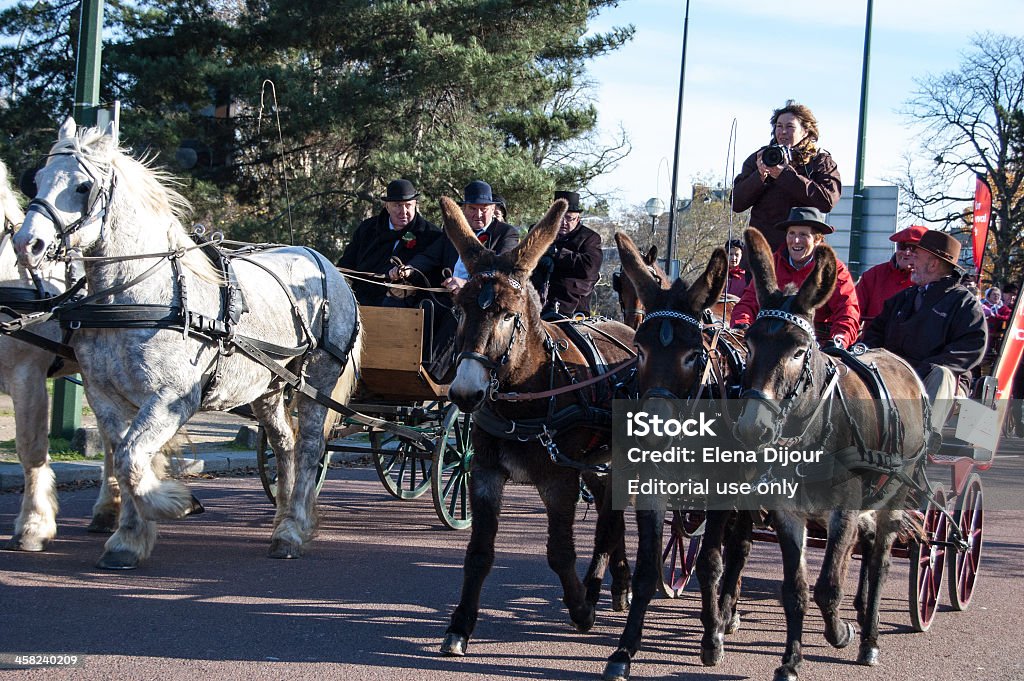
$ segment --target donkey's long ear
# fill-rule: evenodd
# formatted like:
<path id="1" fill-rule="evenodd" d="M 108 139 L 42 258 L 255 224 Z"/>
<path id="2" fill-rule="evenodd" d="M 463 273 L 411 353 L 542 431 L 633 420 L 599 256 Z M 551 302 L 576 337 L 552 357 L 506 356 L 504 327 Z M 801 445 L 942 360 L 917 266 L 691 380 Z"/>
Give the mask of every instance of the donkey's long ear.
<path id="1" fill-rule="evenodd" d="M 59 129 L 58 137 L 58 141 L 61 141 L 71 139 L 75 136 L 77 129 L 76 123 L 73 117 L 68 116 Z"/>
<path id="2" fill-rule="evenodd" d="M 477 261 L 482 253 L 486 250 L 469 226 L 462 211 L 454 201 L 447 197 L 441 197 L 441 205 L 444 221 L 444 231 L 455 247 L 470 274 L 474 273 Z"/>
<path id="3" fill-rule="evenodd" d="M 744 232 L 744 238 L 753 280 L 755 284 L 755 289 L 759 303 L 763 305 L 770 295 L 778 291 L 778 287 L 774 267 L 774 263 L 770 247 L 762 234 L 755 228 L 747 228 Z"/>
<path id="4" fill-rule="evenodd" d="M 724 248 L 719 247 L 715 249 L 703 274 L 694 281 L 690 288 L 690 303 L 695 310 L 702 310 L 710 308 L 721 298 L 725 285 L 728 272 L 728 260 Z"/>
<path id="5" fill-rule="evenodd" d="M 651 265 L 655 264 L 657 260 L 658 246 L 655 244 L 650 247 L 647 253 L 643 259 L 646 264 Z"/>
<path id="6" fill-rule="evenodd" d="M 816 247 L 814 253 L 815 263 L 812 271 L 801 285 L 794 304 L 795 309 L 805 313 L 810 312 L 825 304 L 830 298 L 835 288 L 837 277 L 837 260 L 833 249 L 822 241 Z"/>
<path id="7" fill-rule="evenodd" d="M 567 210 L 569 204 L 563 199 L 558 199 L 552 205 L 542 219 L 532 227 L 527 235 L 509 255 L 515 269 L 530 274 L 536 266 L 540 259 L 553 243 L 557 235 L 561 221 Z"/>
<path id="8" fill-rule="evenodd" d="M 641 255 L 632 239 L 626 234 L 622 232 L 616 232 L 614 237 L 618 248 L 622 270 L 633 285 L 638 298 L 646 307 L 653 303 L 654 298 L 661 289 L 661 282 L 652 274 L 646 261 Z"/>

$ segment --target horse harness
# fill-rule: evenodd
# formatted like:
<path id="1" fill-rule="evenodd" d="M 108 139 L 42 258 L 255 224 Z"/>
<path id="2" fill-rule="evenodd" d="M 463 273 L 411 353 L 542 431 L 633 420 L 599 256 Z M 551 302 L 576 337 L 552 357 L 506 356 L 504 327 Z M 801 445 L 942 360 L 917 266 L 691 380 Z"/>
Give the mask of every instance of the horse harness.
<path id="1" fill-rule="evenodd" d="M 76 270 L 68 263 L 65 275 L 68 293 L 57 296 L 49 294 L 46 290 L 42 279 L 34 269 L 27 270 L 33 284 L 32 288 L 16 286 L 0 286 L 0 312 L 13 318 L 14 323 L 11 329 L 3 328 L 4 334 L 51 352 L 56 356 L 48 372 L 48 376 L 53 376 L 62 368 L 66 359 L 76 361 L 73 349 L 65 343 L 57 342 L 18 326 L 17 321 L 25 315 L 33 315 L 49 311 L 59 301 L 75 295 L 79 292 L 84 284 L 80 276 L 76 277 Z M 4 221 L 3 235 L 0 241 L 0 251 L 11 243 L 16 225 L 5 216 Z"/>
<path id="2" fill-rule="evenodd" d="M 688 394 L 678 396 L 662 388 L 654 388 L 647 391 L 643 397 L 692 400 L 717 398 L 721 400 L 738 397 L 740 388 L 737 378 L 742 374 L 745 364 L 744 357 L 735 343 L 731 334 L 723 324 L 715 322 L 709 310 L 704 310 L 700 319 L 676 310 L 664 309 L 647 314 L 637 331 L 645 325 L 661 320 L 658 329 L 658 340 L 662 347 L 667 347 L 675 342 L 677 333 L 673 323 L 681 323 L 696 330 L 700 334 L 701 346 L 696 362 L 699 378 L 692 384 Z"/>
<path id="3" fill-rule="evenodd" d="M 826 378 L 813 413 L 804 419 L 804 429 L 795 436 L 782 437 L 782 428 L 797 399 L 814 385 L 811 360 L 817 349 L 815 330 L 809 321 L 786 310 L 792 299 L 788 297 L 782 309 L 761 309 L 757 318 L 777 319 L 796 326 L 808 334 L 810 342 L 800 377 L 778 406 L 758 391 L 744 391 L 743 397 L 759 400 L 775 415 L 775 432 L 780 434 L 775 444 L 788 446 L 803 439 L 820 414 L 824 414 L 824 432 L 815 439 L 826 442 L 835 428 L 831 415 L 834 403 L 838 401 L 852 434 L 854 444 L 829 453 L 816 462 L 797 464 L 796 475 L 808 481 L 832 479 L 837 469 L 845 469 L 855 474 L 873 476 L 872 492 L 865 502 L 878 505 L 896 493 L 901 485 L 908 485 L 921 492 L 921 485 L 912 477 L 928 448 L 928 437 L 919 450 L 907 458 L 902 455 L 905 433 L 898 407 L 877 365 L 865 363 L 860 357 L 867 349 L 856 345 L 853 352 L 837 346 L 821 349 L 826 361 Z M 861 379 L 870 391 L 877 416 L 879 443 L 877 448 L 868 447 L 858 424 L 851 413 L 849 402 L 842 389 L 840 378 L 851 371 Z M 927 400 L 922 397 L 924 413 L 928 413 Z"/>
<path id="4" fill-rule="evenodd" d="M 610 432 L 612 420 L 611 400 L 629 395 L 635 372 L 636 355 L 633 349 L 595 325 L 601 318 L 569 318 L 551 322 L 543 321 L 544 345 L 548 354 L 549 390 L 530 393 L 500 392 L 497 370 L 508 363 L 513 347 L 525 329 L 521 316 L 517 313 L 508 346 L 497 362 L 477 352 L 461 352 L 456 360 L 473 359 L 489 370 L 491 378 L 488 402 L 474 414 L 474 424 L 493 437 L 509 441 L 527 442 L 536 441 L 546 448 L 551 462 L 577 470 L 603 473 L 609 470 L 608 464 L 589 464 L 563 454 L 555 441 L 556 437 L 577 428 L 586 428 L 596 432 L 580 458 L 584 460 L 608 447 L 606 433 Z M 547 400 L 546 416 L 511 419 L 497 410 L 500 403 L 537 402 Z M 474 276 L 486 279 L 476 302 L 483 310 L 495 300 L 492 279 L 503 276 L 517 291 L 523 285 L 513 277 L 495 272 L 482 272 Z M 632 358 L 610 366 L 594 340 L 594 333 L 628 352 Z M 571 403 L 559 408 L 557 397 L 570 394 L 576 399 Z"/>

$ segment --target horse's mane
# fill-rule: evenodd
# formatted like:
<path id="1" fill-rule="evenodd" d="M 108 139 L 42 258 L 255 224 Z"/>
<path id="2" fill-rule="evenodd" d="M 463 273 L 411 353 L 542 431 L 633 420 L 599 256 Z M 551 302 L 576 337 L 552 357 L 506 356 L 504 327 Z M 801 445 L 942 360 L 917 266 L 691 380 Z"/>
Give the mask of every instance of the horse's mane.
<path id="1" fill-rule="evenodd" d="M 2 219 L 8 220 L 18 226 L 24 219 L 24 215 L 10 182 L 9 171 L 4 163 L 0 160 L 0 213 L 2 213 Z"/>
<path id="2" fill-rule="evenodd" d="M 188 234 L 182 223 L 191 215 L 192 207 L 188 200 L 172 187 L 180 182 L 166 171 L 151 166 L 155 157 L 133 158 L 110 137 L 98 128 L 79 128 L 75 136 L 58 141 L 51 150 L 51 154 L 71 152 L 97 167 L 110 169 L 116 174 L 119 187 L 127 190 L 142 210 L 160 216 L 166 216 L 168 242 L 172 249 L 187 248 L 181 263 L 203 280 L 216 284 L 223 284 L 223 278 L 204 254 L 195 247 L 196 243 Z"/>

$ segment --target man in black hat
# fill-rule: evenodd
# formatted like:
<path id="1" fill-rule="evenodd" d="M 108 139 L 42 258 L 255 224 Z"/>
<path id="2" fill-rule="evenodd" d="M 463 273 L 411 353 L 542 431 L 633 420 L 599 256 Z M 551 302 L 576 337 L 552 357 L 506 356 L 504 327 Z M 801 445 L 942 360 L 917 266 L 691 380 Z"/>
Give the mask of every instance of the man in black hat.
<path id="1" fill-rule="evenodd" d="M 598 280 L 603 257 L 600 234 L 581 224 L 581 210 L 579 193 L 570 191 L 555 191 L 553 200 L 564 199 L 568 204 L 568 210 L 564 216 L 556 239 L 546 255 L 541 259 L 531 279 L 544 305 L 543 312 L 570 316 L 576 313 L 589 314 L 592 293 Z"/>
<path id="2" fill-rule="evenodd" d="M 464 189 L 464 196 L 460 204 L 467 221 L 485 247 L 499 254 L 512 250 L 519 242 L 519 235 L 515 227 L 495 218 L 496 201 L 489 184 L 478 180 L 469 183 Z M 451 240 L 445 236 L 434 242 L 431 247 L 407 262 L 407 266 L 395 269 L 389 274 L 393 278 L 409 278 L 415 270 L 422 273 L 436 286 L 438 282 L 453 294 L 462 288 L 469 278 L 469 274 Z M 435 297 L 434 301 L 438 303 L 431 311 L 434 333 L 430 356 L 427 360 L 427 369 L 439 382 L 450 382 L 453 357 L 453 345 L 457 322 L 451 308 L 452 303 Z"/>
<path id="3" fill-rule="evenodd" d="M 516 228 L 495 218 L 495 207 L 497 203 L 493 195 L 490 185 L 477 179 L 465 186 L 463 200 L 460 204 L 470 227 L 484 246 L 498 254 L 512 250 L 519 243 L 519 235 Z M 453 293 L 460 290 L 470 275 L 449 238 L 441 238 L 432 247 L 421 253 L 407 263 L 409 267 L 392 273 L 396 276 L 408 277 L 412 268 L 423 273 L 433 281 L 440 281 L 441 285 Z"/>
<path id="4" fill-rule="evenodd" d="M 923 381 L 930 401 L 933 405 L 932 426 L 939 431 L 945 422 L 955 395 L 968 395 L 973 370 L 981 363 L 987 340 L 987 328 L 980 301 L 961 282 L 956 267 L 961 248 L 960 242 L 945 232 L 928 230 L 921 237 L 913 256 L 912 286 L 886 300 L 882 311 L 864 331 L 863 342 L 870 347 L 885 348 L 908 361 Z"/>
<path id="5" fill-rule="evenodd" d="M 385 275 L 394 268 L 395 263 L 405 263 L 426 250 L 443 236 L 440 228 L 424 219 L 417 211 L 417 199 L 419 195 L 411 181 L 397 178 L 388 184 L 386 194 L 380 198 L 384 203 L 384 208 L 379 214 L 363 221 L 356 229 L 338 262 L 339 267 L 362 272 Z M 417 300 L 413 297 L 390 296 L 386 287 L 352 279 L 352 289 L 361 305 L 379 306 L 385 303 L 395 305 L 413 305 Z"/>

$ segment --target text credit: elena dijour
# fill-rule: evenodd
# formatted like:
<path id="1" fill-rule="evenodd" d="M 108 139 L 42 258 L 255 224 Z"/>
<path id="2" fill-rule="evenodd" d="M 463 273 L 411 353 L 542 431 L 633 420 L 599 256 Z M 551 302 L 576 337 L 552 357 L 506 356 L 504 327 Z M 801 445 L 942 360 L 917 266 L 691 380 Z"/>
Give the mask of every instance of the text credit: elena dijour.
<path id="1" fill-rule="evenodd" d="M 834 507 L 830 492 L 833 475 L 829 459 L 815 443 L 795 439 L 756 443 L 741 442 L 734 434 L 734 424 L 742 406 L 741 401 L 649 400 L 617 400 L 614 405 L 612 467 L 613 503 L 618 510 L 633 505 L 640 509 L 657 505 L 676 510 L 768 510 L 781 507 L 806 508 L 808 504 Z"/>

